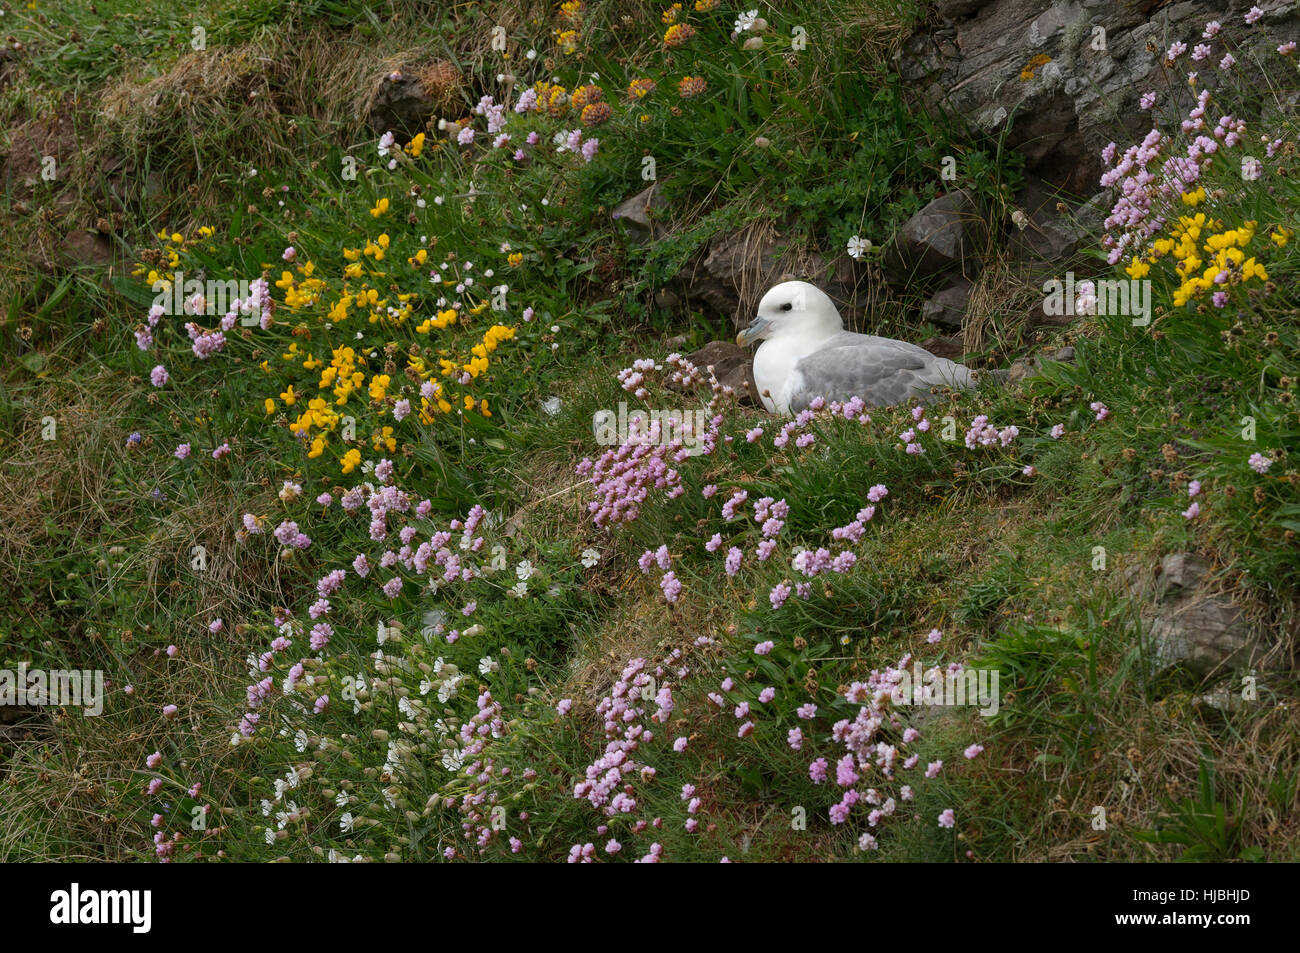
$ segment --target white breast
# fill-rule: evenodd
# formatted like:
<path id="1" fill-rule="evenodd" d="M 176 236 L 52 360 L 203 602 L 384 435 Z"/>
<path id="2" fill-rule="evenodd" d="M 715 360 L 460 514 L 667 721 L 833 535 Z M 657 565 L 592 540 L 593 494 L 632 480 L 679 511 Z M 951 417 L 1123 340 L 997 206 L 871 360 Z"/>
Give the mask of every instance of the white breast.
<path id="1" fill-rule="evenodd" d="M 786 341 L 769 340 L 762 343 L 755 354 L 753 369 L 759 397 L 764 407 L 771 412 L 788 413 L 788 404 L 783 403 L 787 381 L 795 365 L 802 355 Z"/>

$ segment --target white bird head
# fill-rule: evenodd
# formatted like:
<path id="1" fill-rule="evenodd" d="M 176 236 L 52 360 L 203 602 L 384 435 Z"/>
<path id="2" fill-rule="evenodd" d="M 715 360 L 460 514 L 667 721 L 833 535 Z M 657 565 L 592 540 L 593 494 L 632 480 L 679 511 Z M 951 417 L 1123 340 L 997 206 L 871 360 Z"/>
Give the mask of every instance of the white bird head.
<path id="1" fill-rule="evenodd" d="M 759 304 L 755 318 L 736 338 L 737 344 L 744 346 L 760 340 L 771 340 L 795 335 L 805 339 L 824 339 L 843 330 L 843 321 L 832 300 L 816 286 L 803 281 L 788 281 L 776 285 L 765 294 Z"/>

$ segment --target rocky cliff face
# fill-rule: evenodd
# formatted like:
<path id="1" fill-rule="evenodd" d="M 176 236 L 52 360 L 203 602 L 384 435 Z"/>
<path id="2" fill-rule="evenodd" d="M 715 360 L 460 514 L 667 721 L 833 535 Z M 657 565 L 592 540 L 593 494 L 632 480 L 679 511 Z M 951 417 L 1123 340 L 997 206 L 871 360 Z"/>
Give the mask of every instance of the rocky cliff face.
<path id="1" fill-rule="evenodd" d="M 1229 50 L 1240 63 L 1251 57 L 1277 64 L 1276 46 L 1291 39 L 1300 40 L 1300 2 L 1296 0 L 1257 0 L 1265 16 L 1252 26 L 1243 19 L 1254 3 L 1240 0 L 1120 0 L 937 0 L 928 25 L 908 40 L 899 56 L 899 72 L 927 102 L 966 117 L 981 130 L 998 135 L 1010 125 L 1008 144 L 1026 154 L 1029 168 L 1050 183 L 1084 196 L 1097 192 L 1101 167 L 1099 153 L 1106 143 L 1140 138 L 1151 126 L 1151 115 L 1139 108 L 1138 98 L 1150 89 L 1168 104 L 1171 90 L 1184 88 L 1188 69 L 1198 70 L 1198 84 L 1213 89 L 1219 60 Z M 1171 44 L 1182 40 L 1191 51 L 1201 40 L 1206 23 L 1217 19 L 1223 26 L 1209 57 L 1195 64 L 1186 53 L 1174 67 L 1165 66 L 1165 55 Z"/>

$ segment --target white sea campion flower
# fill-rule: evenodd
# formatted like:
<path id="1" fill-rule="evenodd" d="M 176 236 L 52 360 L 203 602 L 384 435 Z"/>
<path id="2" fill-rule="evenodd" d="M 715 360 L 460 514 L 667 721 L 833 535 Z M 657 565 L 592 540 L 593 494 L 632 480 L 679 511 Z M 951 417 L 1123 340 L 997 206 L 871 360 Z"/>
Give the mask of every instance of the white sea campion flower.
<path id="1" fill-rule="evenodd" d="M 535 568 L 529 560 L 525 559 L 520 561 L 515 570 L 515 574 L 520 581 L 526 581 L 531 578 L 535 571 Z"/>
<path id="2" fill-rule="evenodd" d="M 858 235 L 854 235 L 849 240 L 847 244 L 847 252 L 854 260 L 859 260 L 869 253 L 873 246 L 870 240 L 863 238 Z"/>
<path id="3" fill-rule="evenodd" d="M 1029 224 L 1029 219 L 1025 212 L 1021 209 L 1017 209 L 1011 214 L 1011 219 L 1018 229 L 1023 231 Z"/>
<path id="4" fill-rule="evenodd" d="M 581 554 L 581 563 L 584 568 L 591 568 L 597 564 L 600 559 L 600 555 L 598 551 L 592 548 L 587 548 Z"/>
<path id="5" fill-rule="evenodd" d="M 753 9 L 740 14 L 734 25 L 735 32 L 739 34 L 753 28 L 758 20 L 759 10 Z"/>

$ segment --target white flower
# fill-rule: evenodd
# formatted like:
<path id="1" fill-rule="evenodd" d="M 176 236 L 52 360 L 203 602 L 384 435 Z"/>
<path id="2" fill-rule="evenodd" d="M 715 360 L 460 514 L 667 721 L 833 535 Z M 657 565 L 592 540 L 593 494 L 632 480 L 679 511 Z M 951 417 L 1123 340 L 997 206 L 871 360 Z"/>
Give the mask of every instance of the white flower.
<path id="1" fill-rule="evenodd" d="M 535 569 L 533 565 L 529 560 L 525 559 L 520 562 L 516 567 L 515 571 L 517 578 L 521 581 L 527 581 L 534 573 Z"/>
<path id="2" fill-rule="evenodd" d="M 507 591 L 509 594 L 517 598 L 521 598 L 525 597 L 528 591 L 528 587 L 527 582 L 521 581 Z"/>
<path id="3" fill-rule="evenodd" d="M 351 812 L 345 812 L 340 819 L 340 828 L 343 833 L 351 833 L 354 829 L 354 818 Z"/>
<path id="4" fill-rule="evenodd" d="M 560 413 L 562 406 L 562 400 L 557 396 L 551 396 L 542 402 L 541 406 L 545 413 L 551 416 L 555 416 Z"/>
<path id="5" fill-rule="evenodd" d="M 272 806 L 271 802 L 262 798 L 261 803 L 262 812 L 263 816 L 270 816 Z"/>
<path id="6" fill-rule="evenodd" d="M 525 58 L 530 61 L 534 60 L 538 54 L 535 49 L 529 49 L 525 54 Z"/>
<path id="7" fill-rule="evenodd" d="M 286 786 L 290 789 L 297 788 L 300 782 L 300 777 L 296 769 L 297 768 L 290 768 L 285 777 Z"/>
<path id="8" fill-rule="evenodd" d="M 480 674 L 487 675 L 499 671 L 499 664 L 489 657 L 480 658 L 478 669 Z"/>
<path id="9" fill-rule="evenodd" d="M 446 680 L 439 686 L 438 697 L 439 702 L 444 704 L 450 699 L 456 695 L 461 676 L 459 675 Z"/>
<path id="10" fill-rule="evenodd" d="M 1023 230 L 1029 225 L 1029 221 L 1028 217 L 1024 211 L 1020 209 L 1016 209 L 1011 216 L 1012 221 L 1019 230 Z"/>
<path id="11" fill-rule="evenodd" d="M 275 831 L 269 827 L 265 829 L 264 835 L 265 843 L 268 845 L 273 845 L 275 841 Z"/>
<path id="12" fill-rule="evenodd" d="M 339 791 L 335 798 L 335 802 L 338 807 L 346 807 L 350 800 L 349 795 L 344 791 Z"/>
<path id="13" fill-rule="evenodd" d="M 581 562 L 584 568 L 590 568 L 596 565 L 600 559 L 600 555 L 598 551 L 592 548 L 587 548 L 581 554 Z"/>
<path id="14" fill-rule="evenodd" d="M 305 751 L 308 746 L 309 742 L 308 736 L 304 730 L 300 729 L 295 733 L 294 740 L 296 750 L 301 753 Z"/>
<path id="15" fill-rule="evenodd" d="M 735 22 L 734 26 L 735 32 L 740 33 L 749 30 L 754 27 L 759 15 L 759 11 L 756 9 L 742 13 Z"/>
<path id="16" fill-rule="evenodd" d="M 873 247 L 870 240 L 854 235 L 848 240 L 847 249 L 849 255 L 856 260 L 863 258 Z"/>
<path id="17" fill-rule="evenodd" d="M 454 771 L 459 770 L 463 763 L 463 751 L 459 749 L 454 749 L 445 753 L 441 760 L 442 765 L 450 771 Z"/>

